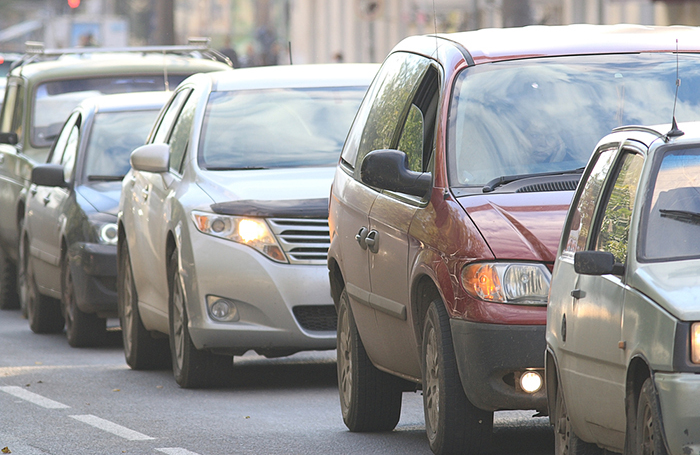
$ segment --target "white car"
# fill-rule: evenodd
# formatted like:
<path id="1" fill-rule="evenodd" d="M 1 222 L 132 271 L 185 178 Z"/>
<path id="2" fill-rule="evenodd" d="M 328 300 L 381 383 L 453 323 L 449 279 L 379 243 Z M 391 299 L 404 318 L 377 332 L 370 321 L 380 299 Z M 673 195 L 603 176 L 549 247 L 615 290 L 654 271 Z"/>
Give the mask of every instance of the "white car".
<path id="1" fill-rule="evenodd" d="M 378 67 L 364 64 L 263 67 L 195 75 L 182 82 L 162 111 L 146 144 L 132 152 L 132 170 L 123 180 L 118 223 L 118 296 L 126 362 L 134 369 L 158 368 L 171 360 L 175 380 L 181 387 L 198 387 L 221 383 L 231 374 L 233 356 L 252 350 L 269 357 L 283 356 L 304 350 L 326 350 L 336 348 L 336 313 L 331 296 L 326 264 L 329 236 L 327 219 L 329 190 L 341 148 L 361 100 Z"/>

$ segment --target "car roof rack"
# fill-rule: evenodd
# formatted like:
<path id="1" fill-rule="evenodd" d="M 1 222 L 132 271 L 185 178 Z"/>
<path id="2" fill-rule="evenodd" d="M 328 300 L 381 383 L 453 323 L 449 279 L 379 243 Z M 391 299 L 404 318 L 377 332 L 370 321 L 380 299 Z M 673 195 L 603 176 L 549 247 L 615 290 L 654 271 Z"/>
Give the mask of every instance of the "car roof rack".
<path id="1" fill-rule="evenodd" d="M 140 46 L 132 47 L 87 47 L 46 49 L 43 42 L 29 41 L 25 43 L 26 48 L 25 54 L 12 65 L 11 69 L 39 61 L 55 60 L 65 55 L 84 55 L 106 53 L 121 53 L 162 54 L 185 55 L 197 58 L 204 58 L 223 62 L 232 67 L 232 63 L 229 58 L 217 50 L 210 47 L 210 37 L 190 37 L 187 45 Z"/>

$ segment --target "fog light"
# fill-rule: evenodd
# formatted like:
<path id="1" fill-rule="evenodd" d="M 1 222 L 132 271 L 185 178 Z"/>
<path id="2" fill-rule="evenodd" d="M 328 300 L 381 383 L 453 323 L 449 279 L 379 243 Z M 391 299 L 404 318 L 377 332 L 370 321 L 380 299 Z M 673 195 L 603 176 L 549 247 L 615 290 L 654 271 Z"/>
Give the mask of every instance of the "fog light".
<path id="1" fill-rule="evenodd" d="M 520 380 L 520 385 L 523 391 L 527 393 L 534 393 L 540 390 L 543 384 L 542 376 L 537 372 L 532 371 L 528 371 L 521 375 Z"/>
<path id="2" fill-rule="evenodd" d="M 209 314 L 214 320 L 221 322 L 226 322 L 239 321 L 239 316 L 237 307 L 233 301 L 223 298 L 215 296 L 207 296 L 207 306 Z"/>

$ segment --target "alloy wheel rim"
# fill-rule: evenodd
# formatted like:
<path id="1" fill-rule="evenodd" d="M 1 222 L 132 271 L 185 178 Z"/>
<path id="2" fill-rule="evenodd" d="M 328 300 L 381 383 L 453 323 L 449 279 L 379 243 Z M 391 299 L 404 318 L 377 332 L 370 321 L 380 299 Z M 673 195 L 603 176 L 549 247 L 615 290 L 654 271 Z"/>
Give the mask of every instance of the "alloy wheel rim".
<path id="1" fill-rule="evenodd" d="M 351 353 L 350 330 L 347 310 L 341 310 L 339 317 L 339 341 L 338 352 L 339 380 L 339 384 L 344 406 L 343 411 L 345 412 L 348 407 L 352 397 L 352 362 Z"/>
<path id="2" fill-rule="evenodd" d="M 184 363 L 184 349 L 185 343 L 183 313 L 183 297 L 181 285 L 177 274 L 174 278 L 175 282 L 173 286 L 173 331 L 175 354 L 178 368 L 182 370 Z"/>
<path id="3" fill-rule="evenodd" d="M 653 455 L 655 451 L 654 450 L 654 425 L 653 418 L 651 410 L 649 403 L 645 403 L 645 406 L 643 411 L 642 432 L 642 455 Z"/>
<path id="4" fill-rule="evenodd" d="M 562 396 L 560 396 L 561 391 L 557 391 L 557 395 L 556 412 L 557 412 L 555 424 L 555 454 L 568 454 L 568 444 L 570 428 L 570 424 L 565 404 Z"/>
<path id="5" fill-rule="evenodd" d="M 130 267 L 127 263 L 124 273 L 124 282 L 122 288 L 123 293 L 122 302 L 122 307 L 124 323 L 122 328 L 123 334 L 123 340 L 125 349 L 128 353 L 132 351 L 132 339 L 134 318 L 133 311 L 133 306 L 132 279 Z"/>
<path id="6" fill-rule="evenodd" d="M 76 305 L 74 298 L 73 285 L 71 271 L 67 271 L 65 287 L 65 291 L 64 302 L 65 300 L 64 317 L 67 331 L 71 330 L 73 326 L 75 317 Z"/>
<path id="7" fill-rule="evenodd" d="M 437 347 L 437 338 L 434 326 L 430 326 L 427 336 L 426 355 L 426 382 L 424 394 L 427 412 L 427 419 L 426 424 L 429 438 L 433 439 L 437 432 L 438 427 L 440 406 L 439 389 L 439 377 L 440 373 L 439 362 L 439 353 Z"/>

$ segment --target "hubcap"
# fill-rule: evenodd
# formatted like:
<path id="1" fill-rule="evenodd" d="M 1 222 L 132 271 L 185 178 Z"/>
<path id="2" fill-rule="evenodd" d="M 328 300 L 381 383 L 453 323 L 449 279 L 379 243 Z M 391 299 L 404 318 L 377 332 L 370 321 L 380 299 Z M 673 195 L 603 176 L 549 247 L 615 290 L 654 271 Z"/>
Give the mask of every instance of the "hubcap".
<path id="1" fill-rule="evenodd" d="M 437 346 L 437 337 L 434 326 L 430 326 L 427 334 L 426 357 L 425 361 L 426 365 L 426 381 L 424 393 L 424 397 L 427 414 L 426 424 L 428 435 L 432 439 L 437 432 L 439 425 L 440 399 L 439 394 L 439 377 L 440 373 L 439 358 L 439 354 Z"/>
<path id="2" fill-rule="evenodd" d="M 569 446 L 570 424 L 565 403 L 559 389 L 557 393 L 555 429 L 555 455 L 567 455 L 569 452 L 568 444 Z"/>
<path id="3" fill-rule="evenodd" d="M 351 401 L 352 395 L 352 364 L 351 351 L 350 328 L 347 309 L 343 306 L 340 311 L 339 318 L 338 347 L 337 356 L 339 375 L 339 386 L 343 403 L 343 412 L 345 413 Z"/>
<path id="4" fill-rule="evenodd" d="M 173 288 L 173 331 L 175 354 L 178 368 L 182 370 L 184 363 L 185 335 L 184 332 L 183 316 L 184 306 L 182 289 L 178 274 L 175 272 Z"/>

